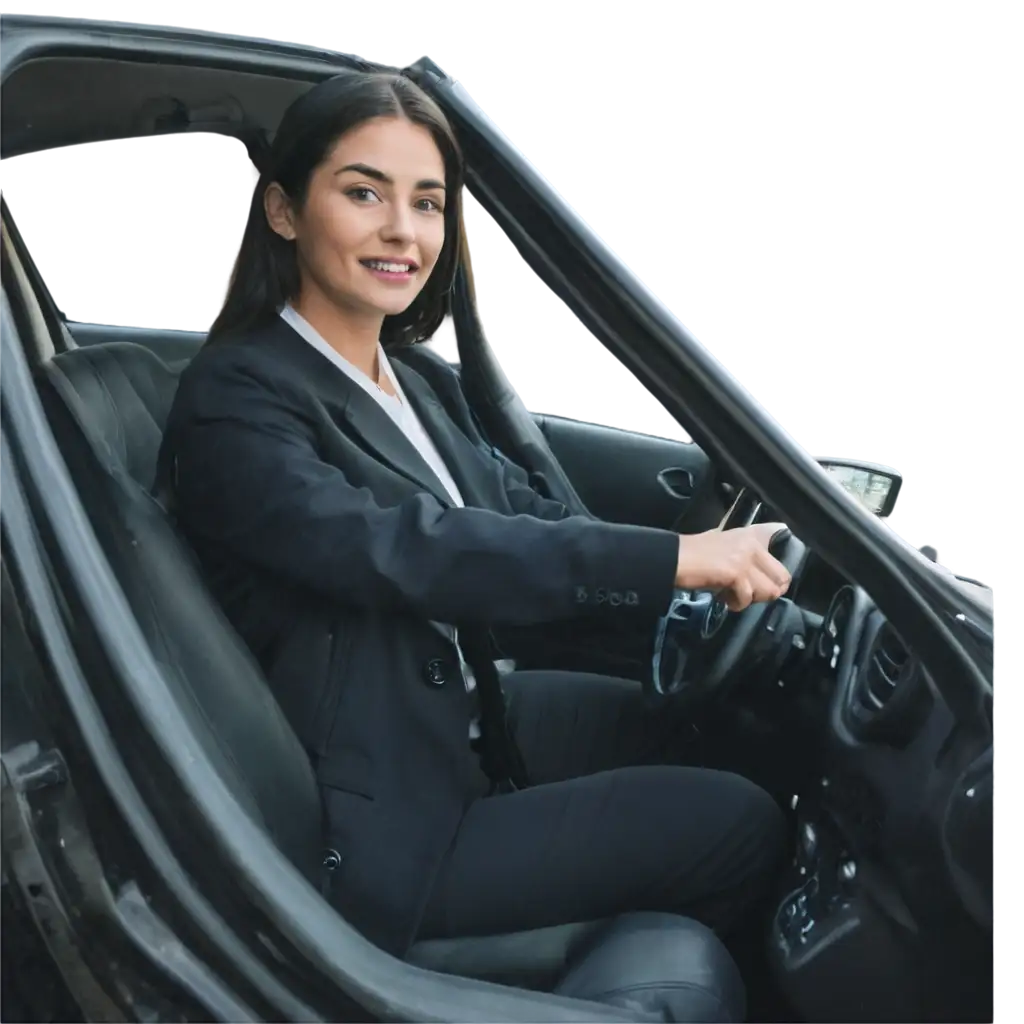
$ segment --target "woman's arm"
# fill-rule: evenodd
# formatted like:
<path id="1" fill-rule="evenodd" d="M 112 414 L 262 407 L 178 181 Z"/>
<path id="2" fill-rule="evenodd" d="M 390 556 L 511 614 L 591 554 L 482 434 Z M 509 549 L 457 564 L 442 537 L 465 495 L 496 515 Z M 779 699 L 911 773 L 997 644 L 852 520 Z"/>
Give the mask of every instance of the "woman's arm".
<path id="1" fill-rule="evenodd" d="M 314 427 L 302 398 L 277 385 L 273 373 L 240 352 L 208 360 L 184 378 L 168 437 L 176 464 L 175 499 L 180 522 L 192 536 L 222 546 L 243 561 L 357 607 L 412 609 L 431 619 L 526 624 L 562 619 L 603 609 L 662 615 L 670 600 L 677 569 L 679 537 L 668 531 L 598 522 L 581 517 L 538 517 L 535 505 L 512 517 L 477 508 L 446 508 L 429 494 L 421 493 L 389 508 L 378 505 L 369 490 L 353 486 L 339 469 L 322 461 L 316 452 Z"/>

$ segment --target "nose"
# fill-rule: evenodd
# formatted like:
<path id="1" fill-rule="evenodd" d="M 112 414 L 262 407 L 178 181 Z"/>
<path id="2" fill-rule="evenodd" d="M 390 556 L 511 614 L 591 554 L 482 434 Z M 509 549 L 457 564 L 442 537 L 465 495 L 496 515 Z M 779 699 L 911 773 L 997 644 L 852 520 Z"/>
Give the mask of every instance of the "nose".
<path id="1" fill-rule="evenodd" d="M 381 229 L 382 241 L 404 245 L 413 241 L 415 237 L 413 218 L 413 212 L 406 204 L 394 203 L 388 206 L 389 215 Z"/>

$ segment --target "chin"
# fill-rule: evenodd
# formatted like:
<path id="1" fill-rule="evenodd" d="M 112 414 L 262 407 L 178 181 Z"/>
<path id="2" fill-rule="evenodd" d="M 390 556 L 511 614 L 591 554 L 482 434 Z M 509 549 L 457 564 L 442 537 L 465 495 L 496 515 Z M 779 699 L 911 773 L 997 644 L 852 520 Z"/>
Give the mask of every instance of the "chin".
<path id="1" fill-rule="evenodd" d="M 367 297 L 366 305 L 373 308 L 375 312 L 387 316 L 394 316 L 404 313 L 413 303 L 419 294 L 419 290 L 410 289 L 409 295 L 395 295 L 384 298 L 379 296 Z"/>
<path id="2" fill-rule="evenodd" d="M 335 305 L 359 317 L 386 317 L 399 315 L 407 310 L 416 298 L 415 294 L 407 298 L 395 296 L 383 298 L 379 296 L 360 294 L 349 293 L 336 293 L 332 300 Z"/>
<path id="3" fill-rule="evenodd" d="M 411 305 L 413 300 L 408 301 L 410 302 L 401 303 L 379 304 L 374 306 L 375 312 L 386 317 L 392 317 L 400 315 L 408 310 Z"/>

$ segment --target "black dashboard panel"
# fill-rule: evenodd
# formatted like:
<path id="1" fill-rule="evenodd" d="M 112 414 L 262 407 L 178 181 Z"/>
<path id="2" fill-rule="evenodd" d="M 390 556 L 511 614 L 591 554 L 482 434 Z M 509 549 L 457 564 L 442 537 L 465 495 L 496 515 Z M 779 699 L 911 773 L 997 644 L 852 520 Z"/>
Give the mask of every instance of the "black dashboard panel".
<path id="1" fill-rule="evenodd" d="M 980 923 L 991 928 L 993 909 L 993 753 L 990 746 L 962 774 L 947 805 L 942 827 L 943 850 L 953 884 L 972 917 Z"/>
<path id="2" fill-rule="evenodd" d="M 850 585 L 847 579 L 819 556 L 811 550 L 808 556 L 807 564 L 793 596 L 799 605 L 806 611 L 815 615 L 824 616 L 831 603 L 842 587 Z"/>
<path id="3" fill-rule="evenodd" d="M 991 738 L 964 730 L 941 697 L 916 653 L 908 649 L 865 591 L 810 556 L 795 593 L 806 619 L 820 623 L 808 646 L 804 691 L 825 695 L 827 708 L 815 759 L 818 774 L 797 799 L 797 856 L 774 919 L 769 954 L 784 991 L 806 1020 L 931 1020 L 990 1019 L 992 932 L 992 781 Z M 820 617 L 806 607 L 823 608 Z"/>
<path id="4" fill-rule="evenodd" d="M 805 1019 L 912 1020 L 988 1019 L 991 1002 L 992 904 L 992 744 L 990 728 L 962 725 L 930 676 L 920 652 L 911 649 L 866 591 L 815 553 L 808 551 L 788 596 L 804 616 L 806 651 L 793 660 L 786 690 L 796 683 L 805 731 L 802 744 L 809 771 L 794 801 L 798 850 L 773 922 L 770 955 L 784 990 Z M 721 525 L 726 529 L 780 519 L 749 490 L 741 490 Z M 835 1016 L 841 1004 L 852 1016 Z"/>
<path id="5" fill-rule="evenodd" d="M 790 595 L 812 628 L 808 667 L 814 689 L 828 693 L 827 725 L 822 740 L 823 770 L 815 800 L 832 820 L 851 856 L 862 857 L 881 903 L 908 924 L 967 917 L 983 929 L 991 926 L 991 737 L 960 727 L 916 653 L 910 649 L 864 590 L 810 550 Z M 739 492 L 721 525 L 724 530 L 779 518 L 746 487 Z"/>

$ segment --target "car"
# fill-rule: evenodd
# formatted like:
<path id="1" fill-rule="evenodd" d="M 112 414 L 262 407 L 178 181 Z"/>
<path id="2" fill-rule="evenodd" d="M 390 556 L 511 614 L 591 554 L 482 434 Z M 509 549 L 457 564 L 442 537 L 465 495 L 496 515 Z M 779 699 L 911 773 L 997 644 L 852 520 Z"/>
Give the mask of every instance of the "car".
<path id="1" fill-rule="evenodd" d="M 658 1007 L 558 989 L 573 960 L 602 949 L 608 970 L 645 970 L 673 945 L 645 946 L 637 964 L 603 923 L 416 950 L 403 962 L 370 945 L 317 890 L 319 806 L 305 754 L 250 657 L 206 591 L 190 553 L 152 490 L 162 427 L 181 371 L 203 342 L 203 334 L 66 321 L 3 201 L 2 615 L 3 1017 L 27 1020 L 651 1020 Z M 529 412 L 495 358 L 476 307 L 470 266 L 460 266 L 451 303 L 462 388 L 488 442 L 550 496 L 604 518 L 693 532 L 777 520 L 789 526 L 778 552 L 794 576 L 786 598 L 732 615 L 710 594 L 680 594 L 660 626 L 509 631 L 500 638 L 518 665 L 587 669 L 639 679 L 657 701 L 689 701 L 695 764 L 728 757 L 776 797 L 788 814 L 792 858 L 764 915 L 747 922 L 740 960 L 753 1019 L 862 1020 L 979 1020 L 992 1018 L 993 598 L 990 588 L 953 574 L 885 526 L 902 482 L 894 470 L 852 459 L 814 459 L 788 436 L 586 227 L 450 76 L 426 58 L 402 70 L 436 100 L 452 123 L 467 161 L 467 186 L 543 282 L 688 431 L 689 443 Z M 380 66 L 353 56 L 276 42 L 119 24 L 13 16 L 2 18 L 2 154 L 5 159 L 65 146 L 201 130 L 241 139 L 256 166 L 283 109 L 306 88 L 344 69 Z M 743 1012 L 723 998 L 720 1020 Z"/>

